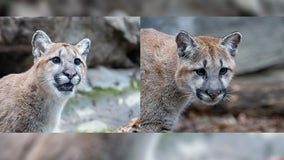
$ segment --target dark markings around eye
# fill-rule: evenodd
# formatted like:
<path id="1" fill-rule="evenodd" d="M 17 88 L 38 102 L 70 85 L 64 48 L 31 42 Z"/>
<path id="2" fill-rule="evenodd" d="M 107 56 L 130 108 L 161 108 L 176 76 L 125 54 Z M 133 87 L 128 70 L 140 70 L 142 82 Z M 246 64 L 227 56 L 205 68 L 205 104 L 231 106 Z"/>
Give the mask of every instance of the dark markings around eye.
<path id="1" fill-rule="evenodd" d="M 220 63 L 221 67 L 223 67 L 223 63 L 222 59 L 220 59 Z"/>
<path id="2" fill-rule="evenodd" d="M 204 60 L 203 62 L 204 68 L 206 68 L 207 62 L 207 60 Z"/>
<path id="3" fill-rule="evenodd" d="M 62 50 L 61 48 L 59 51 L 59 58 L 61 56 Z"/>
<path id="4" fill-rule="evenodd" d="M 76 52 L 73 50 L 72 50 L 74 58 L 75 56 L 76 58 Z"/>

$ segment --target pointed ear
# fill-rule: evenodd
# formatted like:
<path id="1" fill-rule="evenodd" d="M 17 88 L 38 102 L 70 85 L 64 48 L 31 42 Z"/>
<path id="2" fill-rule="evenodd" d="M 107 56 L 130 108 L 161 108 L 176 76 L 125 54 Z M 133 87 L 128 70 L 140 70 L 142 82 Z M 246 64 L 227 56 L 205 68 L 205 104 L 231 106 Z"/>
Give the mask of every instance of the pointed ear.
<path id="1" fill-rule="evenodd" d="M 240 43 L 242 35 L 240 35 L 242 34 L 238 32 L 234 32 L 222 38 L 221 42 L 221 46 L 222 44 L 229 52 L 233 57 L 236 55 L 237 51 L 238 44 Z"/>
<path id="2" fill-rule="evenodd" d="M 196 49 L 198 49 L 198 43 L 185 31 L 181 31 L 181 33 L 180 31 L 176 37 L 177 50 L 179 57 L 187 57 Z"/>
<path id="3" fill-rule="evenodd" d="M 31 45 L 32 43 L 32 51 L 34 58 L 34 62 L 36 62 L 38 58 L 42 56 L 44 53 L 48 45 L 52 43 L 52 42 L 49 37 L 46 33 L 40 30 L 39 30 L 35 32 L 32 38 Z"/>
<path id="4" fill-rule="evenodd" d="M 88 54 L 90 49 L 91 43 L 90 39 L 86 38 L 82 40 L 76 44 L 76 46 L 78 50 L 81 54 L 85 61 L 86 61 L 87 57 Z"/>

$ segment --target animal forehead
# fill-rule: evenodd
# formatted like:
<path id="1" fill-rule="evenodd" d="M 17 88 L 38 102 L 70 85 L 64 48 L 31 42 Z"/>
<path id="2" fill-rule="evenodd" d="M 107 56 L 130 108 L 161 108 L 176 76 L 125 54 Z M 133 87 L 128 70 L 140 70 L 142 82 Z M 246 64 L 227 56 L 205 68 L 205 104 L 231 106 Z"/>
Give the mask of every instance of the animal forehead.
<path id="1" fill-rule="evenodd" d="M 231 66 L 232 62 L 232 59 L 226 54 L 225 53 L 222 57 L 222 54 L 218 54 L 217 56 L 212 56 L 209 54 L 205 54 L 198 52 L 200 53 L 195 53 L 196 55 L 193 63 L 198 64 L 199 67 L 210 68 L 212 68 L 227 67 Z"/>
<path id="2" fill-rule="evenodd" d="M 226 61 L 227 60 L 230 58 L 228 52 L 227 54 L 225 48 L 221 46 L 220 41 L 222 39 L 218 38 L 202 36 L 198 36 L 200 37 L 195 37 L 195 39 L 199 45 L 198 49 L 195 53 L 194 58 L 195 62 L 201 61 L 205 59 L 209 62 L 217 64 L 221 61 L 218 60 L 222 59 Z"/>
<path id="3" fill-rule="evenodd" d="M 220 38 L 209 37 L 205 36 L 197 36 L 199 37 L 194 37 L 194 38 L 197 42 L 199 45 L 199 49 L 204 52 L 210 53 L 215 52 L 215 51 L 220 49 L 221 48 L 220 43 Z"/>
<path id="4" fill-rule="evenodd" d="M 75 46 L 72 45 L 67 43 L 54 43 L 56 44 L 52 44 L 49 49 L 49 53 L 50 52 L 57 54 L 59 55 L 57 56 L 62 56 L 69 55 L 67 56 L 71 55 L 73 57 L 77 57 L 81 55 L 79 53 Z"/>

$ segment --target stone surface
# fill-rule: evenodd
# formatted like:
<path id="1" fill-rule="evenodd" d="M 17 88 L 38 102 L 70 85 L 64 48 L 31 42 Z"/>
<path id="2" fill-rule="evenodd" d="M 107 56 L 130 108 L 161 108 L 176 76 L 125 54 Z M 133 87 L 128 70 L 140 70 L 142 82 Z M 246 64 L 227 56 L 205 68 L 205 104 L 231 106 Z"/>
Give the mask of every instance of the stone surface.
<path id="1" fill-rule="evenodd" d="M 282 155 L 283 153 L 281 148 L 283 147 L 283 143 L 278 143 L 283 140 L 283 134 L 278 135 L 271 133 L 264 134 L 252 133 L 242 134 L 244 133 L 236 134 L 228 134 L 224 133 L 218 134 L 210 134 L 206 133 L 204 134 L 182 134 L 169 136 L 163 135 L 157 136 L 158 141 L 155 145 L 156 150 L 152 159 L 161 159 L 170 160 L 177 159 L 210 160 L 239 160 L 243 159 L 256 160 L 267 160 L 274 155 Z M 152 148 L 149 145 L 148 148 Z"/>
<path id="2" fill-rule="evenodd" d="M 227 1 L 219 0 L 210 1 L 212 0 L 181 0 L 177 1 L 153 0 L 143 0 L 145 1 L 134 0 L 130 1 L 126 0 L 117 0 L 116 3 L 108 3 L 108 1 L 94 0 L 83 0 L 79 1 L 69 0 L 64 0 L 64 2 L 53 0 L 47 2 L 43 0 L 16 0 L 11 2 L 7 0 L 3 0 L 2 4 L 0 3 L 3 9 L 2 14 L 34 16 L 39 15 L 90 15 L 94 16 L 117 15 L 122 15 L 143 16 L 182 16 L 186 15 L 213 16 L 211 15 L 220 16 L 249 16 L 253 15 L 257 16 L 277 15 L 279 16 L 284 14 L 283 9 L 283 1 L 279 0 L 225 0 Z"/>

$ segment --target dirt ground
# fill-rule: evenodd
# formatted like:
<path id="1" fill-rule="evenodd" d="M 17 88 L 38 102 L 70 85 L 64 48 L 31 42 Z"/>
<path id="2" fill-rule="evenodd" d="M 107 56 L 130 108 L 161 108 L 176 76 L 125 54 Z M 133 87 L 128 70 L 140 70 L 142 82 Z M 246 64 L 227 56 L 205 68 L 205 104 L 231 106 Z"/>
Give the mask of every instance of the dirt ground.
<path id="1" fill-rule="evenodd" d="M 186 113 L 184 113 L 180 121 L 176 127 L 175 131 L 180 132 L 284 132 L 284 117 L 278 116 L 277 115 L 273 116 L 250 116 L 244 113 L 235 114 L 229 113 L 224 113 L 204 112 L 197 110 L 193 109 L 189 109 Z"/>

